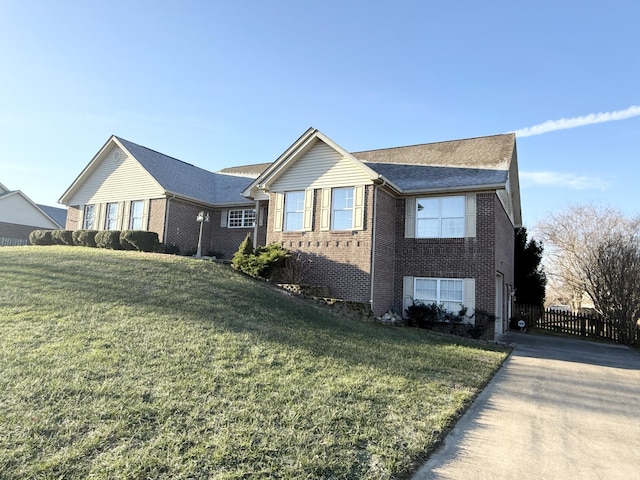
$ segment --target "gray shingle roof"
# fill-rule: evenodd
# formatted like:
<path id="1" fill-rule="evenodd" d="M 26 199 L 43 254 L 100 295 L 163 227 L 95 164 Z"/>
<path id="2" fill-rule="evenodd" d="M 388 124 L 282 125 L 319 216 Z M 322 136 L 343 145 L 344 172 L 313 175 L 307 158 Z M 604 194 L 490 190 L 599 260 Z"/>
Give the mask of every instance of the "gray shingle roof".
<path id="1" fill-rule="evenodd" d="M 261 163 L 257 164 L 245 165 L 233 167 L 228 167 L 221 170 L 218 173 L 234 175 L 252 178 L 254 179 L 259 177 L 272 163 Z"/>
<path id="2" fill-rule="evenodd" d="M 251 178 L 211 172 L 123 139 L 116 136 L 118 141 L 122 144 L 160 185 L 169 193 L 210 204 L 252 204 L 252 202 L 241 195 L 241 193 L 251 181 Z"/>
<path id="3" fill-rule="evenodd" d="M 38 204 L 36 205 L 64 229 L 66 223 L 67 209 Z"/>
<path id="4" fill-rule="evenodd" d="M 405 192 L 476 187 L 503 185 L 507 182 L 507 170 L 499 170 L 472 168 L 454 168 L 450 167 L 415 165 L 380 163 L 365 163 L 371 168 L 378 173 L 382 174 L 386 179 Z"/>
<path id="5" fill-rule="evenodd" d="M 413 164 L 448 167 L 486 169 L 494 169 L 499 170 L 508 169 L 515 146 L 515 133 L 490 136 L 392 148 L 351 153 L 354 157 L 361 161 L 371 163 L 382 163 Z"/>

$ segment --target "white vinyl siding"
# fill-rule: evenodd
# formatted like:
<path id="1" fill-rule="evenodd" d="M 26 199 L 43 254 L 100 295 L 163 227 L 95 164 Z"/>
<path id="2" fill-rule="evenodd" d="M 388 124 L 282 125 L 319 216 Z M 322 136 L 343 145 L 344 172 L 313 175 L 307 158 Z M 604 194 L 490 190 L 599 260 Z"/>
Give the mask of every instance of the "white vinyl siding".
<path id="1" fill-rule="evenodd" d="M 82 227 L 83 229 L 88 230 L 94 229 L 95 221 L 95 216 L 96 212 L 95 205 L 85 205 L 84 208 Z"/>
<path id="2" fill-rule="evenodd" d="M 228 210 L 228 219 L 227 224 L 228 228 L 243 228 L 252 227 L 255 225 L 256 215 L 256 211 L 252 209 L 239 209 L 235 210 Z"/>
<path id="3" fill-rule="evenodd" d="M 372 183 L 367 172 L 350 160 L 344 157 L 331 147 L 319 141 L 292 164 L 281 177 L 276 179 L 270 187 L 271 191 L 287 191 L 341 187 Z"/>
<path id="4" fill-rule="evenodd" d="M 156 198 L 164 196 L 164 190 L 137 161 L 131 158 L 122 150 L 115 145 L 95 167 L 85 179 L 78 189 L 69 200 L 67 204 L 76 205 L 106 203 L 116 199 L 120 201 L 135 200 L 142 198 Z"/>
<path id="5" fill-rule="evenodd" d="M 144 203 L 141 199 L 137 201 L 131 201 L 129 212 L 130 212 L 129 219 L 129 229 L 134 230 L 143 230 L 143 221 Z"/>

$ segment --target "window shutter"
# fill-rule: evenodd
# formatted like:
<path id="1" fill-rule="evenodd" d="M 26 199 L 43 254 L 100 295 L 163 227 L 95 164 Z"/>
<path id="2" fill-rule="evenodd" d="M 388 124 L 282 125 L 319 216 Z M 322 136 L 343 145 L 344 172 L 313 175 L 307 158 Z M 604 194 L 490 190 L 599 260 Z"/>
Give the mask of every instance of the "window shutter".
<path id="1" fill-rule="evenodd" d="M 221 209 L 220 226 L 221 228 L 225 228 L 227 227 L 228 211 L 229 210 L 224 209 L 222 211 Z"/>
<path id="2" fill-rule="evenodd" d="M 405 204 L 405 238 L 415 238 L 415 230 L 416 216 L 415 212 L 416 204 L 416 198 L 407 198 Z"/>
<path id="3" fill-rule="evenodd" d="M 304 208 L 303 219 L 303 231 L 312 231 L 313 204 L 314 189 L 306 189 L 305 192 Z"/>
<path id="4" fill-rule="evenodd" d="M 263 225 L 264 227 L 265 208 L 264 207 L 260 207 L 258 210 L 258 226 L 262 227 Z"/>
<path id="5" fill-rule="evenodd" d="M 468 308 L 466 316 L 469 317 L 474 314 L 475 306 L 475 279 L 463 279 L 463 296 L 464 307 Z"/>
<path id="6" fill-rule="evenodd" d="M 473 238 L 476 237 L 476 196 L 477 195 L 473 194 L 466 195 L 465 224 L 465 236 Z"/>
<path id="7" fill-rule="evenodd" d="M 274 215 L 274 231 L 279 232 L 283 231 L 284 207 L 284 193 L 274 193 L 275 204 Z"/>
<path id="8" fill-rule="evenodd" d="M 142 230 L 148 230 L 149 228 L 149 217 L 150 201 L 148 200 L 144 200 L 143 202 L 142 223 L 142 227 L 141 225 Z"/>
<path id="9" fill-rule="evenodd" d="M 361 185 L 355 187 L 354 192 L 354 197 L 353 228 L 356 230 L 364 230 L 364 209 L 365 187 Z"/>
<path id="10" fill-rule="evenodd" d="M 321 205 L 320 228 L 321 231 L 326 231 L 330 230 L 331 204 L 331 199 L 332 191 L 330 188 L 322 189 L 321 196 Z"/>
<path id="11" fill-rule="evenodd" d="M 80 230 L 80 229 L 84 229 L 84 225 L 85 205 L 80 205 L 79 208 L 77 229 Z M 63 225 L 63 226 L 66 230 L 67 225 Z M 91 228 L 92 227 L 88 228 L 91 229 Z"/>
<path id="12" fill-rule="evenodd" d="M 123 205 L 122 231 L 123 230 L 130 229 L 130 219 L 131 207 L 131 203 L 130 201 L 126 201 Z"/>
<path id="13" fill-rule="evenodd" d="M 406 310 L 413 304 L 414 288 L 414 276 L 403 276 L 403 307 L 402 316 L 406 318 Z"/>
<path id="14" fill-rule="evenodd" d="M 118 206 L 116 222 L 116 229 L 118 230 L 122 230 L 128 227 L 129 226 L 123 225 L 124 209 L 124 202 L 118 202 Z"/>
<path id="15" fill-rule="evenodd" d="M 103 230 L 105 225 L 105 204 L 96 204 L 94 212 L 95 217 L 94 218 L 94 223 L 93 227 L 97 230 Z"/>

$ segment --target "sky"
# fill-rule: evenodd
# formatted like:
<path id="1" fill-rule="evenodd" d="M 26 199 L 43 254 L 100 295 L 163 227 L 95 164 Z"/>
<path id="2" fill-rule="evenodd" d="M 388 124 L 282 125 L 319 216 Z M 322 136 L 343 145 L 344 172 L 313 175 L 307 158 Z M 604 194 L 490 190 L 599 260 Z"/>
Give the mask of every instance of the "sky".
<path id="1" fill-rule="evenodd" d="M 20 190 L 37 203 L 53 206 L 112 134 L 214 172 L 230 166 L 273 161 L 310 127 L 317 128 L 349 152 L 516 132 L 523 220 L 530 230 L 548 215 L 574 205 L 591 204 L 611 206 L 628 215 L 640 215 L 640 3 L 636 0 L 585 1 L 559 0 L 530 2 L 453 0 L 445 2 L 352 0 L 190 1 L 48 1 L 0 0 L 0 182 L 11 190 Z"/>

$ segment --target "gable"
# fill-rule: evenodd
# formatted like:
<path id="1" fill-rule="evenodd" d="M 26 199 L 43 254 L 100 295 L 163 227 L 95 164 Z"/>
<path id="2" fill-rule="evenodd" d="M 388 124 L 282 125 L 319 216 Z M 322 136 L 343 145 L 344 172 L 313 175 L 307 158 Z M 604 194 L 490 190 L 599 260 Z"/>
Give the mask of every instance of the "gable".
<path id="1" fill-rule="evenodd" d="M 100 203 L 112 201 L 123 201 L 164 196 L 164 191 L 160 186 L 140 164 L 117 145 L 113 145 L 102 153 L 102 159 L 98 161 L 92 170 L 87 173 L 66 203 L 70 205 L 78 205 Z"/>
<path id="2" fill-rule="evenodd" d="M 34 204 L 19 191 L 8 193 L 0 196 L 0 222 L 37 227 L 47 229 L 57 229 L 61 227 L 49 218 Z"/>
<path id="3" fill-rule="evenodd" d="M 356 185 L 357 184 L 368 184 L 372 183 L 369 173 L 339 152 L 319 139 L 315 144 L 308 149 L 298 158 L 270 185 L 269 189 L 273 191 L 283 191 L 300 190 L 308 188 L 325 188 Z"/>

